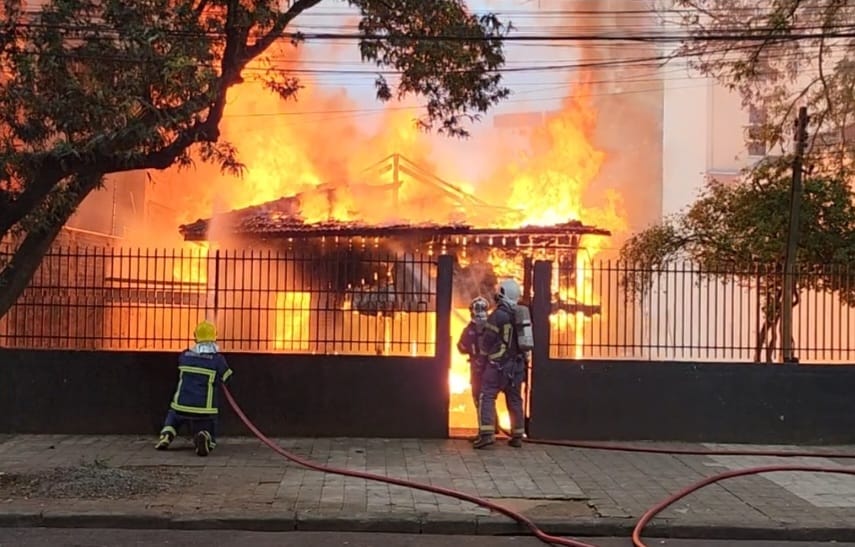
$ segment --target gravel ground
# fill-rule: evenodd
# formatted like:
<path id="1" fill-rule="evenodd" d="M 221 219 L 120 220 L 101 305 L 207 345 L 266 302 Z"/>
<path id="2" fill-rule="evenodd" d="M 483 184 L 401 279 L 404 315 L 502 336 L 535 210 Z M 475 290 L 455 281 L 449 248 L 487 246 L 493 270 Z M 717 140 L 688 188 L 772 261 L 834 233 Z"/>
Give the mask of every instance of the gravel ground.
<path id="1" fill-rule="evenodd" d="M 17 474 L 0 472 L 0 498 L 24 499 L 33 498 L 119 499 L 123 499 L 166 492 L 186 482 L 188 477 L 173 468 L 149 467 L 122 468 L 109 466 L 97 461 L 69 467 L 58 467 L 38 473 Z"/>

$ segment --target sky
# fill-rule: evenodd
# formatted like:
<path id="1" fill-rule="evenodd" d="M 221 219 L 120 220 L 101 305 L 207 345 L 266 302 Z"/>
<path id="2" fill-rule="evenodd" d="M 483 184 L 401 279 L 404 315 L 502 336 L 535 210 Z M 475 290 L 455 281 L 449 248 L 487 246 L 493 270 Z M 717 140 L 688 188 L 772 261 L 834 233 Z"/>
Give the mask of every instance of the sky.
<path id="1" fill-rule="evenodd" d="M 479 123 L 468 126 L 471 136 L 464 144 L 453 138 L 433 139 L 436 157 L 444 157 L 472 146 L 480 137 L 491 131 L 494 116 L 508 113 L 537 111 L 551 111 L 559 108 L 562 100 L 567 94 L 568 85 L 576 75 L 573 71 L 545 71 L 506 72 L 503 77 L 504 85 L 512 91 L 510 97 L 492 109 Z M 335 45 L 327 41 L 314 43 L 307 41 L 301 46 L 304 62 L 313 69 L 363 70 L 366 74 L 353 75 L 325 74 L 316 78 L 325 91 L 340 90 L 358 104 L 357 109 L 372 110 L 354 115 L 361 126 L 374 130 L 383 121 L 382 104 L 375 99 L 373 64 L 361 62 L 358 49 L 352 41 Z M 474 13 L 496 13 L 504 21 L 512 22 L 517 34 L 549 33 L 549 25 L 562 26 L 566 32 L 567 22 L 554 19 L 548 12 L 568 8 L 567 0 L 470 0 L 466 3 Z M 343 28 L 354 28 L 358 21 L 358 11 L 340 0 L 324 0 L 319 6 L 301 15 L 295 22 L 294 30 L 309 32 L 341 32 Z M 506 47 L 506 68 L 523 67 L 576 62 L 579 54 L 576 48 L 522 43 L 509 43 Z M 487 167 L 492 158 L 472 154 L 468 167 L 469 172 L 457 172 L 461 176 L 474 178 Z M 413 110 L 414 117 L 419 114 L 419 110 Z M 418 105 L 418 98 L 410 102 Z"/>
<path id="2" fill-rule="evenodd" d="M 567 7 L 566 0 L 470 0 L 466 3 L 474 13 L 496 12 L 503 20 L 511 20 L 520 32 L 533 32 L 544 33 L 549 30 L 543 26 L 545 14 L 535 14 L 535 10 L 553 10 Z M 514 102 L 502 104 L 497 111 L 510 111 L 519 110 L 518 103 L 524 100 L 536 101 L 548 109 L 560 104 L 561 90 L 556 88 L 567 81 L 567 72 L 546 72 L 526 73 L 506 73 L 505 84 L 512 89 Z M 353 27 L 358 20 L 358 11 L 340 0 L 324 0 L 320 5 L 297 18 L 295 29 L 320 32 L 335 32 L 346 26 Z M 330 48 L 328 42 L 319 44 L 308 42 L 303 46 L 306 60 L 316 67 L 370 70 L 374 65 L 361 62 L 358 49 L 352 42 L 335 48 Z M 527 66 L 573 60 L 577 57 L 573 47 L 564 48 L 528 44 L 510 43 L 506 48 L 507 66 Z M 374 96 L 373 75 L 367 74 L 355 76 L 330 75 L 323 78 L 324 83 L 331 87 L 338 86 L 346 87 L 350 96 L 356 99 L 367 108 L 378 107 Z M 331 49 L 334 49 L 335 57 L 331 58 Z"/>

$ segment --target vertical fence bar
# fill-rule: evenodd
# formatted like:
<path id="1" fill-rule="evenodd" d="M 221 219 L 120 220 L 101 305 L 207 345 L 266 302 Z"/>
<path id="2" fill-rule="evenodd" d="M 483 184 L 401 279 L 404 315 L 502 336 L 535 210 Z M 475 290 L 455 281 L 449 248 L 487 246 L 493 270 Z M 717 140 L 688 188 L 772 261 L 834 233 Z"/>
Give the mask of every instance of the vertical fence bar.
<path id="1" fill-rule="evenodd" d="M 108 264 L 108 254 L 106 245 L 103 245 L 98 248 L 98 259 L 100 266 L 99 278 L 101 282 L 100 289 L 102 301 L 104 305 L 104 313 L 101 319 L 102 322 L 99 335 L 95 343 L 95 348 L 99 350 L 107 349 L 106 340 L 110 335 L 115 319 L 113 315 L 114 297 L 111 288 L 111 284 L 108 279 L 111 270 Z M 114 252 L 114 248 L 109 248 L 111 257 Z"/>
<path id="2" fill-rule="evenodd" d="M 843 343 L 844 337 L 843 332 L 843 319 L 844 301 L 841 292 L 848 292 L 848 286 L 847 281 L 843 277 L 843 270 L 842 265 L 835 265 L 836 275 L 834 286 L 839 287 L 837 302 L 838 318 L 837 323 L 838 331 L 837 340 L 832 349 L 832 359 L 835 359 L 835 348 L 838 361 L 843 358 Z M 847 315 L 851 312 L 847 309 Z"/>
<path id="3" fill-rule="evenodd" d="M 213 289 L 214 293 L 213 298 L 213 318 L 219 322 L 220 304 L 220 283 L 221 253 L 219 249 L 215 250 L 214 273 L 214 282 Z"/>
<path id="4" fill-rule="evenodd" d="M 728 338 L 730 351 L 725 353 L 731 360 L 734 358 L 737 345 L 736 334 L 740 330 L 737 326 L 738 321 L 741 327 L 742 315 L 742 310 L 741 306 L 737 306 L 737 295 L 738 283 L 737 285 L 738 274 L 736 270 L 740 266 L 735 266 L 731 272 L 726 286 L 730 288 L 730 309 L 731 313 L 730 330 Z"/>
<path id="5" fill-rule="evenodd" d="M 684 353 L 690 360 L 694 357 L 695 347 L 696 314 L 694 298 L 694 274 L 692 264 L 682 259 L 679 264 L 681 278 L 682 296 L 682 305 L 683 317 L 680 322 L 683 326 L 685 332 L 681 340 L 686 348 Z"/>
<path id="6" fill-rule="evenodd" d="M 600 320 L 601 332 L 598 349 L 598 357 L 605 356 L 612 357 L 611 340 L 612 322 L 615 317 L 613 306 L 612 273 L 612 258 L 605 261 L 606 267 L 606 280 L 602 287 L 600 302 L 601 302 L 601 311 Z M 605 329 L 605 341 L 602 334 Z M 601 259 L 600 266 L 602 268 L 603 262 Z M 601 313 L 603 309 L 606 313 Z"/>
<path id="7" fill-rule="evenodd" d="M 830 337 L 829 334 L 833 332 L 833 319 L 828 316 L 828 306 L 827 299 L 829 295 L 828 290 L 824 288 L 819 292 L 818 301 L 818 307 L 817 312 L 822 319 L 822 323 L 820 331 L 820 338 L 813 343 L 815 350 L 815 359 L 821 362 L 826 362 Z M 821 265 L 820 283 L 822 287 L 828 287 L 831 283 L 831 279 L 827 265 Z"/>
<path id="8" fill-rule="evenodd" d="M 174 274 L 174 261 L 172 257 L 174 253 L 174 247 L 170 249 L 164 248 L 163 255 L 161 275 L 164 285 L 164 312 L 166 315 L 166 320 L 161 328 L 165 342 L 164 347 L 156 349 L 166 350 L 167 349 L 174 350 L 178 349 L 178 338 L 175 332 L 176 317 L 180 317 L 184 312 L 185 308 L 183 301 L 183 294 L 186 292 L 183 285 L 179 283 Z M 208 270 L 204 270 L 206 274 Z"/>
<path id="9" fill-rule="evenodd" d="M 646 299 L 647 285 L 645 282 L 641 287 L 637 302 L 640 309 L 636 313 L 638 321 L 637 335 L 640 341 L 633 340 L 634 344 L 643 354 L 647 354 L 648 360 L 651 356 L 649 344 L 645 339 L 645 326 L 647 322 L 645 319 L 647 307 Z M 652 269 L 644 272 L 649 273 L 652 281 Z M 636 335 L 635 328 L 634 330 L 634 339 Z"/>

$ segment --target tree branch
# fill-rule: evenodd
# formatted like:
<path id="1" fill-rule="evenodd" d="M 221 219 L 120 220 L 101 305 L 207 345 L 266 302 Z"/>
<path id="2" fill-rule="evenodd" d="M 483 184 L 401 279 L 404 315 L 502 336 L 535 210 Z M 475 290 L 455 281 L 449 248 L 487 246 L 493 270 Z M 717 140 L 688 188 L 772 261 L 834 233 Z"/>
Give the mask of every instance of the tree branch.
<path id="1" fill-rule="evenodd" d="M 276 41 L 291 21 L 305 11 L 313 7 L 321 2 L 321 0 L 297 0 L 287 11 L 279 16 L 273 26 L 265 35 L 261 37 L 251 46 L 246 49 L 246 56 L 248 60 L 256 57 L 261 54 Z"/>
<path id="2" fill-rule="evenodd" d="M 239 81 L 240 73 L 250 59 L 242 55 L 248 30 L 235 25 L 236 10 L 240 9 L 240 0 L 231 0 L 226 28 L 226 43 L 221 63 L 221 74 L 217 84 L 217 93 L 213 100 L 207 107 L 207 115 L 204 120 L 198 119 L 188 128 L 178 134 L 172 142 L 160 149 L 133 160 L 128 160 L 114 154 L 96 153 L 76 161 L 69 161 L 62 171 L 67 176 L 72 173 L 92 174 L 96 171 L 116 173 L 145 169 L 167 169 L 190 146 L 199 142 L 217 142 L 220 134 L 219 126 L 225 110 L 228 89 Z M 164 114 L 164 109 L 149 113 L 145 117 L 151 117 Z"/>
<path id="3" fill-rule="evenodd" d="M 24 190 L 14 199 L 0 205 L 0 239 L 6 236 L 11 229 L 22 220 L 36 207 L 41 204 L 51 191 L 64 177 L 63 172 L 58 168 L 58 162 L 50 162 L 39 170 L 29 183 L 24 186 Z"/>
<path id="4" fill-rule="evenodd" d="M 769 45 L 778 41 L 774 39 L 774 34 L 770 31 L 766 37 L 756 50 L 752 53 L 750 62 L 752 66 L 756 65 L 760 60 L 760 56 L 764 49 L 769 46 Z M 785 17 L 786 20 L 792 20 L 800 5 L 802 0 L 795 0 L 792 4 Z"/>
<path id="5" fill-rule="evenodd" d="M 42 156 L 39 160 L 40 164 L 20 194 L 14 200 L 0 199 L 0 239 L 7 235 L 12 228 L 26 217 L 34 208 L 38 207 L 54 188 L 63 180 L 75 172 L 90 173 L 95 169 L 102 169 L 107 166 L 106 172 L 113 170 L 120 172 L 146 168 L 167 169 L 186 147 L 203 140 L 215 141 L 218 137 L 217 127 L 221 119 L 225 103 L 224 91 L 215 103 L 210 107 L 208 119 L 203 122 L 198 122 L 181 134 L 170 144 L 160 150 L 147 155 L 136 161 L 120 160 L 116 155 L 107 153 L 96 155 L 90 158 L 64 159 L 51 155 Z M 152 123 L 158 116 L 169 115 L 172 108 L 146 112 L 136 123 L 143 124 Z M 124 149 L 123 143 L 114 140 L 106 149 L 115 150 Z"/>
<path id="6" fill-rule="evenodd" d="M 98 185 L 102 177 L 102 173 L 98 173 L 91 176 L 82 177 L 83 182 L 77 183 L 73 189 L 75 196 L 73 200 L 62 208 L 55 222 L 29 231 L 22 242 L 15 250 L 10 261 L 0 271 L 0 317 L 4 316 L 15 303 L 27 286 L 40 265 L 44 256 L 70 217 L 81 203 Z"/>

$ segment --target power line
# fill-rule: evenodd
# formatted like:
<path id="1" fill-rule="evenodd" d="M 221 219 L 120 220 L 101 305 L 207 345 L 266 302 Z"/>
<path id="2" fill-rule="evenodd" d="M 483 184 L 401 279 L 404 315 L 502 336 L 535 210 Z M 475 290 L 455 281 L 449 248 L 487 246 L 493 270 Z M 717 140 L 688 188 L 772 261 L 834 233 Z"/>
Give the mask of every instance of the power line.
<path id="1" fill-rule="evenodd" d="M 503 66 L 489 71 L 493 73 L 559 72 L 592 69 L 619 68 L 657 68 L 676 58 L 684 58 L 702 55 L 700 53 L 685 53 L 676 55 L 654 55 L 643 57 L 628 57 L 605 60 L 595 60 L 532 66 Z M 399 76 L 403 74 L 401 70 L 379 69 L 361 70 L 351 69 L 303 68 L 308 62 L 301 60 L 285 60 L 297 64 L 297 68 L 277 67 L 275 58 L 267 58 L 267 66 L 248 66 L 242 70 L 249 73 L 259 72 L 286 75 L 304 75 L 355 76 L 363 75 L 375 77 L 379 75 L 388 76 Z M 76 51 L 61 53 L 50 53 L 30 51 L 21 53 L 36 57 L 40 56 L 82 61 L 114 62 L 128 64 L 158 64 L 157 60 L 126 55 L 89 54 Z M 199 68 L 219 68 L 215 63 L 198 62 L 193 64 Z M 739 45 L 730 47 L 728 51 L 736 51 L 744 49 L 754 49 L 754 45 Z M 458 69 L 442 73 L 470 73 L 471 69 Z M 770 41 L 769 46 L 776 46 L 782 39 Z M 787 57 L 782 54 L 781 59 Z"/>
<path id="2" fill-rule="evenodd" d="M 371 34 L 355 32 L 283 32 L 278 38 L 282 40 L 337 40 L 418 42 L 521 42 L 530 43 L 545 42 L 552 43 L 606 41 L 669 43 L 674 42 L 699 42 L 764 41 L 775 39 L 790 41 L 815 40 L 822 38 L 855 38 L 855 32 L 852 25 L 820 25 L 789 28 L 785 34 L 778 27 L 752 27 L 717 30 L 713 32 L 705 32 L 682 34 L 663 32 L 654 32 L 630 34 L 618 28 L 612 29 L 617 33 L 530 34 L 484 35 L 421 35 Z M 69 32 L 117 32 L 121 30 L 103 25 L 54 25 L 43 23 L 15 23 L 11 27 L 36 28 L 45 28 Z M 163 28 L 157 29 L 172 36 L 225 38 L 225 32 L 201 32 Z M 109 36 L 97 36 L 104 39 Z"/>
<path id="3" fill-rule="evenodd" d="M 415 105 L 411 106 L 394 106 L 372 109 L 349 109 L 317 111 L 231 114 L 225 114 L 224 118 L 292 117 L 308 115 L 334 115 L 328 118 L 312 118 L 311 123 L 382 114 L 389 112 L 404 111 L 416 111 L 425 109 L 425 105 Z M 660 93 L 665 92 L 662 86 L 656 88 L 595 93 L 591 92 L 584 93 L 584 97 L 599 97 L 629 95 L 649 93 L 655 92 Z M 570 98 L 568 94 L 558 96 L 519 100 L 509 99 L 504 100 L 499 104 L 514 103 L 533 103 L 564 100 Z M 680 86 L 669 88 L 674 90 L 689 89 L 698 89 L 709 86 L 708 82 L 698 85 Z M 293 124 L 308 123 L 303 121 L 298 121 Z"/>

